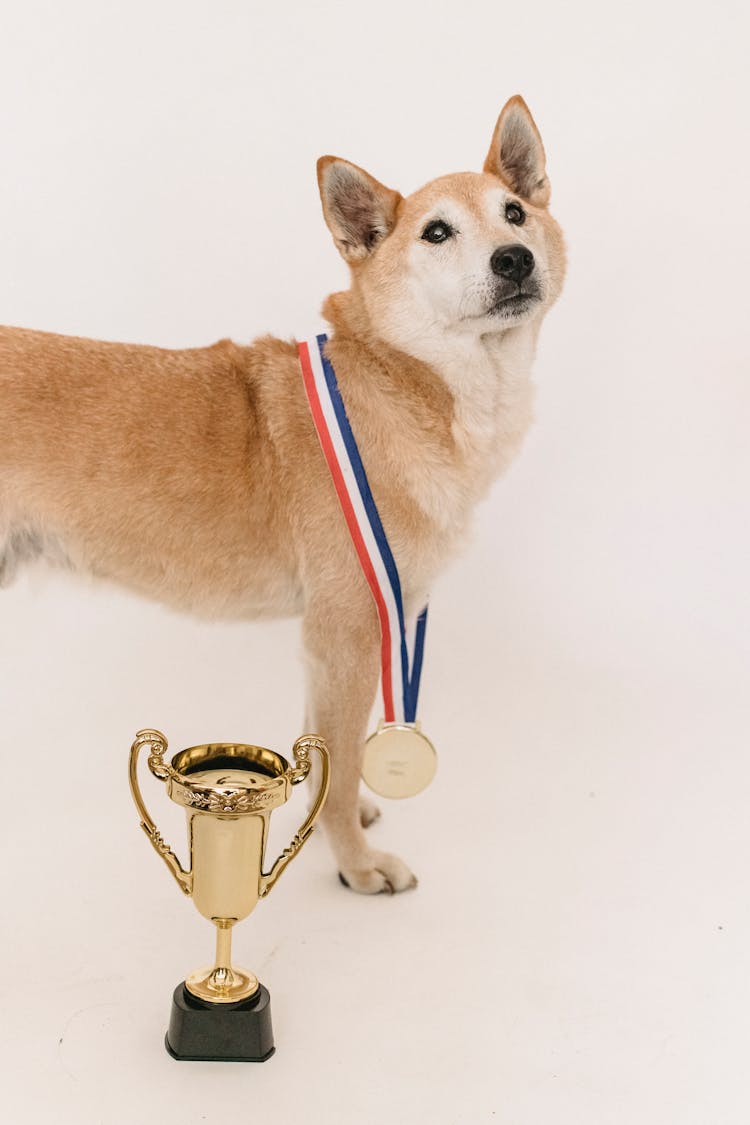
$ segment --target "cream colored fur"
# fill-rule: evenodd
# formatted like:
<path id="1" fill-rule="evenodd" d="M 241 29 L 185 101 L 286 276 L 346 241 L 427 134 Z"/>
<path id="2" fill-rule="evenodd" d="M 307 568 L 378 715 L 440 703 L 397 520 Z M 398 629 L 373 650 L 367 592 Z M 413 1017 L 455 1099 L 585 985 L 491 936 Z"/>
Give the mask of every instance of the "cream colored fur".
<path id="1" fill-rule="evenodd" d="M 347 532 L 309 414 L 294 343 L 266 337 L 245 348 L 226 340 L 207 348 L 178 351 L 94 341 L 10 328 L 0 330 L 0 582 L 8 582 L 21 563 L 39 555 L 204 616 L 240 618 L 302 614 L 309 689 L 306 724 L 327 738 L 333 757 L 333 780 L 324 818 L 339 870 L 352 888 L 365 893 L 408 889 L 416 880 L 400 858 L 370 849 L 361 826 L 376 815 L 371 802 L 358 801 L 361 750 L 379 678 L 379 630 L 374 606 Z M 462 547 L 473 508 L 518 450 L 532 415 L 531 365 L 542 318 L 561 290 L 565 266 L 562 234 L 547 210 L 549 190 L 540 138 L 524 102 L 516 96 L 501 113 L 483 172 L 445 176 L 404 199 L 355 166 L 328 156 L 318 163 L 325 219 L 352 272 L 351 289 L 328 297 L 323 311 L 331 326 L 330 354 L 401 576 L 407 611 L 417 608 L 447 560 Z M 489 267 L 493 251 L 509 243 L 533 252 L 535 297 L 523 309 L 504 299 L 503 282 Z M 428 223 L 448 222 L 455 234 L 438 246 L 422 238 Z M 504 210 L 510 200 L 522 203 L 527 220 L 511 226 Z"/>

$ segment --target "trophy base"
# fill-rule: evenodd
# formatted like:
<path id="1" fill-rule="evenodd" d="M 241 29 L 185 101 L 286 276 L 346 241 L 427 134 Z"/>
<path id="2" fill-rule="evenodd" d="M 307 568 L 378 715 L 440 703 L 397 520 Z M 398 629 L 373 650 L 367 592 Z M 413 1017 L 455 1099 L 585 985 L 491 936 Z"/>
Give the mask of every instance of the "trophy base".
<path id="1" fill-rule="evenodd" d="M 203 1000 L 191 994 L 182 981 L 174 991 L 169 1026 L 165 1039 L 166 1050 L 174 1059 L 185 1061 L 263 1062 L 275 1052 L 271 1019 L 269 991 L 261 984 L 256 994 L 249 999 L 233 1003 L 215 1003 Z"/>

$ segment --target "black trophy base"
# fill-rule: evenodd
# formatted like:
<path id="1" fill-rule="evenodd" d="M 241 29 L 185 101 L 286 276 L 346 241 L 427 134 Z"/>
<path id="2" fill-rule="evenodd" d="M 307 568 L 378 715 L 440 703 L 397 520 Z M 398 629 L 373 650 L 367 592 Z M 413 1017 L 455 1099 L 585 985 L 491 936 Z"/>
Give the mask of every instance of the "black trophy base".
<path id="1" fill-rule="evenodd" d="M 166 1049 L 173 1058 L 185 1061 L 262 1062 L 271 1057 L 275 1050 L 271 1019 L 269 991 L 261 984 L 256 995 L 244 1001 L 222 1004 L 204 1001 L 192 995 L 183 982 L 174 990 L 169 1027 L 165 1040 Z"/>

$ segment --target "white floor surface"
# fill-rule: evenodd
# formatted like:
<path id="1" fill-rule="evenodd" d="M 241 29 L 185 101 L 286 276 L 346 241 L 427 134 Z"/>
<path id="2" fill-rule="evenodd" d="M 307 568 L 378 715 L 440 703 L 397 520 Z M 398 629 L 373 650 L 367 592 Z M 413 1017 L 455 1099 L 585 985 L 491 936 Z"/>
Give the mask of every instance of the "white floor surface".
<path id="1" fill-rule="evenodd" d="M 747 1120 L 746 1067 L 750 997 L 746 967 L 750 917 L 745 875 L 750 833 L 737 732 L 743 726 L 735 653 L 709 634 L 666 663 L 655 645 L 618 665 L 576 662 L 551 648 L 526 647 L 506 606 L 507 639 L 498 639 L 500 607 L 463 619 L 458 578 L 446 582 L 434 617 L 424 707 L 441 744 L 441 769 L 432 789 L 411 802 L 387 803 L 372 838 L 408 858 L 421 878 L 418 890 L 393 898 L 361 898 L 339 887 L 324 839 L 313 839 L 270 896 L 236 932 L 236 959 L 254 969 L 271 990 L 278 1053 L 264 1065 L 176 1063 L 162 1046 L 172 987 L 183 974 L 211 957 L 212 929 L 181 895 L 139 831 L 125 781 L 128 745 L 137 725 L 161 724 L 177 747 L 210 738 L 247 738 L 286 749 L 296 731 L 300 679 L 294 623 L 238 628 L 186 622 L 124 596 L 72 586 L 63 578 L 7 594 L 12 629 L 3 631 L 2 655 L 16 685 L 40 682 L 34 702 L 9 708 L 3 730 L 6 787 L 1 822 L 3 864 L 2 1097 L 4 1121 L 77 1123 L 263 1121 L 406 1122 L 604 1125 L 739 1125 Z M 185 855 L 184 823 L 156 784 L 146 781 L 153 814 L 176 849 Z M 301 794 L 274 819 L 273 855 L 303 814 Z M 459 654 L 461 647 L 496 652 L 495 662 L 474 668 Z M 172 659 L 161 666 L 159 628 L 172 634 Z M 241 715 L 247 697 L 264 701 L 256 724 Z M 481 581 L 477 556 L 460 565 L 469 585 Z M 40 668 L 38 640 L 46 614 L 52 626 Z"/>

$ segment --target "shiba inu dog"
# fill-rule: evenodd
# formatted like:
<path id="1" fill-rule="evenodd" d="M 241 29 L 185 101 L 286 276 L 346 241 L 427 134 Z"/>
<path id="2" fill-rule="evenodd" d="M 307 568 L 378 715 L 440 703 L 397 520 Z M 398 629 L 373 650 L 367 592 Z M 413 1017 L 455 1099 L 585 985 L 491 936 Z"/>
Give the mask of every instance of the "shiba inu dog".
<path id="1" fill-rule="evenodd" d="M 375 811 L 359 798 L 360 765 L 366 725 L 379 681 L 380 634 L 374 604 L 347 531 L 305 399 L 295 343 L 265 336 L 246 347 L 224 340 L 204 349 L 176 350 L 94 341 L 13 328 L 0 329 L 0 583 L 7 583 L 21 564 L 36 557 L 124 584 L 133 590 L 202 616 L 241 618 L 301 614 L 308 680 L 306 727 L 326 737 L 332 756 L 332 785 L 323 818 L 339 870 L 350 888 L 366 894 L 413 887 L 415 878 L 401 858 L 369 848 L 363 829 Z M 549 189 L 542 140 L 524 101 L 516 95 L 500 113 L 482 172 L 445 175 L 404 198 L 352 163 L 326 155 L 317 163 L 325 222 L 351 271 L 351 287 L 328 297 L 322 309 L 331 331 L 327 347 L 401 576 L 405 608 L 420 607 L 437 574 L 462 546 L 472 509 L 520 448 L 532 415 L 531 367 L 542 319 L 561 291 L 566 266 L 562 232 L 548 211 Z"/>

